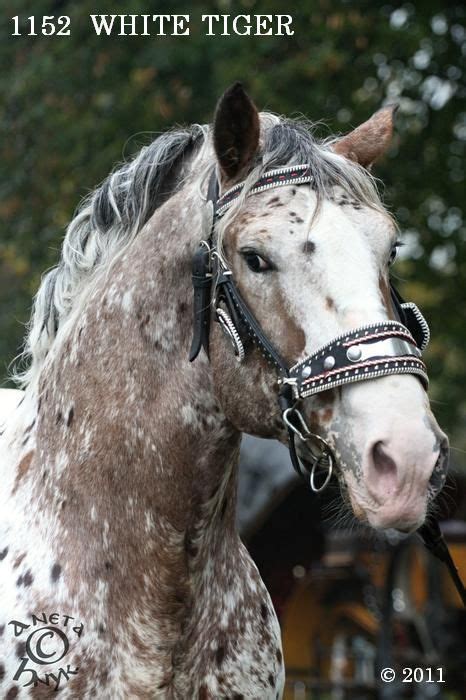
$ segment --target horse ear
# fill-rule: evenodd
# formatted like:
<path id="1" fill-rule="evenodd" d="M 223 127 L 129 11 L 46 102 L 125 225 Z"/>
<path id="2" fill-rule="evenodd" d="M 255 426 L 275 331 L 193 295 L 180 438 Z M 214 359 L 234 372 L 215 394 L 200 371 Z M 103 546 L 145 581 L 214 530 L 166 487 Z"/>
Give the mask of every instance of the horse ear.
<path id="1" fill-rule="evenodd" d="M 214 149 L 223 174 L 230 180 L 237 178 L 242 174 L 253 158 L 258 149 L 260 128 L 258 112 L 254 104 L 245 91 L 241 83 L 237 82 L 228 88 L 218 102 L 214 118 L 213 135 Z"/>
<path id="2" fill-rule="evenodd" d="M 352 131 L 335 142 L 332 147 L 335 152 L 357 163 L 366 168 L 368 168 L 385 153 L 391 141 L 393 133 L 394 116 L 398 107 L 395 105 L 390 105 L 379 110 L 368 120 Z"/>

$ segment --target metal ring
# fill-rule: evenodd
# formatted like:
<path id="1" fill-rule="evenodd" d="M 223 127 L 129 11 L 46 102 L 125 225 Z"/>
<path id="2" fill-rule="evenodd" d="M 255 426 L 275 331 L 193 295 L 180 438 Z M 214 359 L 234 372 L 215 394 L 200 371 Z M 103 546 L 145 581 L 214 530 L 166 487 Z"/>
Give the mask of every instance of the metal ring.
<path id="1" fill-rule="evenodd" d="M 321 492 L 326 488 L 329 483 L 333 473 L 333 458 L 330 452 L 327 452 L 315 461 L 311 470 L 309 479 L 311 488 L 313 492 L 317 493 Z M 318 466 L 323 456 L 328 460 L 328 470 L 327 474 L 323 483 L 320 487 L 316 487 L 315 482 L 315 473 Z"/>

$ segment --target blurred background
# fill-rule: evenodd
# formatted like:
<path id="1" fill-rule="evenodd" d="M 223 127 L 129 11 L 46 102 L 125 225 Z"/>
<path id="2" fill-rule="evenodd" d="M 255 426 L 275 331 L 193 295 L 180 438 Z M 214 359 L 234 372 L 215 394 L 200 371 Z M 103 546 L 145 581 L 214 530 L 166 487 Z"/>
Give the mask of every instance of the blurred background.
<path id="1" fill-rule="evenodd" d="M 386 158 L 375 168 L 386 204 L 398 221 L 404 243 L 393 272 L 403 296 L 418 303 L 431 325 L 432 340 L 426 356 L 432 382 L 430 393 L 440 425 L 449 433 L 452 445 L 452 473 L 441 509 L 460 566 L 466 567 L 464 522 L 466 511 L 466 412 L 464 347 L 466 342 L 466 224 L 464 218 L 464 147 L 466 139 L 464 64 L 466 50 L 465 7 L 461 2 L 390 3 L 336 0 L 297 0 L 288 7 L 275 0 L 222 1 L 151 3 L 136 0 L 91 2 L 0 0 L 0 374 L 8 387 L 7 368 L 20 348 L 33 297 L 43 272 L 57 261 L 64 230 L 81 198 L 107 175 L 116 162 L 129 157 L 157 133 L 175 124 L 210 121 L 217 98 L 233 80 L 242 80 L 259 108 L 314 119 L 321 136 L 352 129 L 385 103 L 399 103 L 394 144 Z M 326 495 L 320 502 L 295 481 L 280 448 L 245 440 L 238 519 L 244 536 L 274 597 L 283 625 L 289 698 L 466 698 L 464 622 L 454 593 L 415 541 L 377 541 L 359 533 L 332 529 L 325 516 L 337 494 Z M 190 37 L 96 37 L 88 17 L 92 13 L 169 13 L 191 14 Z M 206 36 L 199 20 L 202 13 L 239 14 L 286 13 L 292 13 L 295 36 Z M 404 665 L 449 666 L 444 683 L 377 684 L 373 671 L 381 657 Z M 12 37 L 12 16 L 71 16 L 71 37 Z"/>

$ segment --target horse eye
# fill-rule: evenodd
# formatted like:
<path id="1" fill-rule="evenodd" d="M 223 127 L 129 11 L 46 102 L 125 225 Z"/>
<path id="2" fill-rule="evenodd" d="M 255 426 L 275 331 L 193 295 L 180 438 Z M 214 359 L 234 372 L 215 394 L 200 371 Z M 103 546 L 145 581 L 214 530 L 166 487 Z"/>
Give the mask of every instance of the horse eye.
<path id="1" fill-rule="evenodd" d="M 260 273 L 265 272 L 273 268 L 269 263 L 256 253 L 252 251 L 243 252 L 243 256 L 248 266 L 253 272 Z"/>
<path id="2" fill-rule="evenodd" d="M 399 247 L 403 244 L 399 241 L 397 241 L 392 247 L 389 259 L 389 265 L 391 265 L 395 262 Z"/>

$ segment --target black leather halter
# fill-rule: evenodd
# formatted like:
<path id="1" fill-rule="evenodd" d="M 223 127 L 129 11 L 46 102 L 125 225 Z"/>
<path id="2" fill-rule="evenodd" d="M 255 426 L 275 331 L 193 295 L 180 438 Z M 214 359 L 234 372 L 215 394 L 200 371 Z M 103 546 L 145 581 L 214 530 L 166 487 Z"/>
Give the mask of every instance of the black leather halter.
<path id="1" fill-rule="evenodd" d="M 194 293 L 193 337 L 189 358 L 192 362 L 203 348 L 209 357 L 209 336 L 212 311 L 231 343 L 238 361 L 243 361 L 249 343 L 253 343 L 277 370 L 279 387 L 278 398 L 283 421 L 288 431 L 290 456 L 294 468 L 301 477 L 308 478 L 311 488 L 317 492 L 325 488 L 331 477 L 334 458 L 329 445 L 319 436 L 311 433 L 298 409 L 300 401 L 317 393 L 343 385 L 393 374 L 415 374 L 427 389 L 428 383 L 426 367 L 421 358 L 430 338 L 428 325 L 415 303 L 406 303 L 391 282 L 390 289 L 397 320 L 380 321 L 345 332 L 302 360 L 290 367 L 264 332 L 235 285 L 232 272 L 216 245 L 214 238 L 216 221 L 222 217 L 243 191 L 245 183 L 240 183 L 220 196 L 217 177 L 213 171 L 209 182 L 206 205 L 210 220 L 207 225 L 208 235 L 200 244 L 192 263 L 192 280 Z M 285 185 L 312 184 L 311 166 L 305 164 L 267 171 L 249 191 L 247 196 Z M 459 593 L 466 606 L 466 593 L 436 520 L 420 528 L 419 533 L 426 546 L 447 565 Z M 310 469 L 298 458 L 295 445 L 295 436 L 306 443 L 313 461 Z M 316 471 L 321 465 L 329 470 L 321 487 L 315 486 Z"/>

